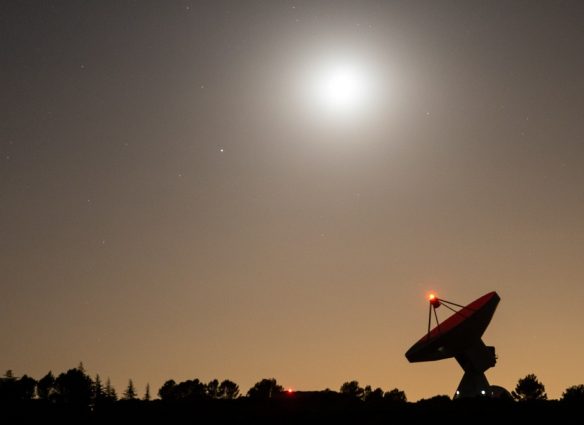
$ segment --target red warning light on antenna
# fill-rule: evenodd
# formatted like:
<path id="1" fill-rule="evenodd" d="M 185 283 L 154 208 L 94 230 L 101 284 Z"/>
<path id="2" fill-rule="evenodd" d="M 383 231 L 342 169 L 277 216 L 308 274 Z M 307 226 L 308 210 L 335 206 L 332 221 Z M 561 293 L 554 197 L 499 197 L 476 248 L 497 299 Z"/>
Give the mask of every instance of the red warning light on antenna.
<path id="1" fill-rule="evenodd" d="M 440 306 L 440 302 L 438 298 L 435 293 L 431 293 L 428 296 L 429 303 L 436 308 Z"/>

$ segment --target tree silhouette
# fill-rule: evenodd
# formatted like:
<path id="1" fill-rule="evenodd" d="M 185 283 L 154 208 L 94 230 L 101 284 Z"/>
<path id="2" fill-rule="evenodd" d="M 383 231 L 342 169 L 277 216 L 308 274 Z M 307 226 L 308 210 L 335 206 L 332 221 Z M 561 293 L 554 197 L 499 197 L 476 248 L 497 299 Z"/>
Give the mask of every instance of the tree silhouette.
<path id="1" fill-rule="evenodd" d="M 114 387 L 112 386 L 110 378 L 108 377 L 104 391 L 105 401 L 109 402 L 113 402 L 117 401 L 118 398 L 117 393 Z"/>
<path id="2" fill-rule="evenodd" d="M 180 400 L 199 400 L 207 397 L 207 386 L 203 383 L 197 379 L 192 379 L 187 381 L 181 382 L 177 387 L 178 395 Z"/>
<path id="3" fill-rule="evenodd" d="M 364 400 L 368 399 L 373 390 L 372 391 L 372 387 L 370 385 L 366 385 L 363 390 L 363 394 L 362 399 Z"/>
<path id="4" fill-rule="evenodd" d="M 23 400 L 30 400 L 34 397 L 36 388 L 37 382 L 36 380 L 24 374 L 17 382 L 17 395 L 18 399 Z"/>
<path id="5" fill-rule="evenodd" d="M 340 389 L 340 394 L 331 390 L 303 392 L 296 397 L 283 397 L 267 406 L 262 400 L 269 400 L 285 392 L 275 379 L 263 379 L 249 389 L 247 396 L 258 401 L 242 399 L 235 403 L 222 402 L 217 404 L 212 400 L 231 400 L 239 397 L 239 387 L 234 381 L 213 379 L 206 384 L 197 379 L 187 380 L 177 384 L 174 380 L 167 380 L 157 392 L 164 403 L 171 401 L 177 404 L 163 406 L 161 402 L 146 403 L 138 402 L 130 403 L 122 402 L 116 406 L 109 405 L 118 399 L 109 377 L 105 386 L 98 373 L 92 381 L 81 365 L 60 374 L 56 379 L 50 371 L 38 381 L 26 375 L 18 377 L 9 369 L 0 379 L 0 404 L 8 415 L 22 411 L 28 415 L 30 408 L 31 419 L 39 419 L 47 415 L 80 415 L 84 418 L 95 416 L 96 423 L 109 419 L 111 415 L 122 415 L 120 422 L 136 414 L 136 421 L 147 423 L 156 412 L 177 412 L 178 417 L 194 408 L 204 421 L 217 409 L 235 409 L 234 418 L 241 413 L 254 415 L 259 414 L 275 420 L 269 423 L 278 423 L 279 415 L 288 415 L 291 407 L 318 411 L 322 406 L 326 409 L 338 409 L 351 400 L 363 400 L 348 405 L 359 405 L 358 411 L 363 413 L 363 423 L 379 414 L 386 412 L 397 415 L 397 419 L 407 419 L 413 411 L 412 421 L 402 423 L 416 423 L 415 418 L 433 414 L 437 410 L 451 409 L 452 402 L 449 396 L 438 396 L 412 403 L 405 409 L 391 403 L 407 403 L 406 393 L 396 388 L 386 392 L 379 388 L 361 387 L 356 380 L 345 382 Z M 539 419 L 542 411 L 559 416 L 576 413 L 577 404 L 584 404 L 584 385 L 573 385 L 564 391 L 561 398 L 562 403 L 553 402 L 542 405 L 546 408 L 541 410 L 538 403 L 493 404 L 488 407 L 505 414 L 526 414 L 530 417 Z M 545 387 L 534 374 L 529 374 L 517 382 L 513 395 L 518 400 L 547 400 Z M 121 400 L 138 400 L 137 393 L 131 378 Z M 150 385 L 146 384 L 143 400 L 151 400 Z M 35 390 L 39 400 L 28 402 L 34 398 Z M 66 416 L 61 423 L 69 423 Z M 83 410 L 90 406 L 93 412 Z M 13 423 L 30 423 L 25 420 Z"/>
<path id="6" fill-rule="evenodd" d="M 91 400 L 93 383 L 90 377 L 86 375 L 82 369 L 77 368 L 68 370 L 66 373 L 62 373 L 55 379 L 55 389 L 57 400 L 62 403 L 71 404 L 82 406 L 89 406 Z"/>
<path id="7" fill-rule="evenodd" d="M 15 393 L 16 395 L 16 386 L 17 384 L 16 379 L 13 374 L 12 370 L 7 370 L 2 378 L 0 378 L 0 400 L 7 401 L 12 401 L 16 398 Z"/>
<path id="8" fill-rule="evenodd" d="M 219 395 L 221 399 L 225 399 L 229 400 L 237 398 L 239 395 L 239 386 L 235 382 L 228 380 L 223 380 L 219 386 Z"/>
<path id="9" fill-rule="evenodd" d="M 132 379 L 129 379 L 129 382 L 127 387 L 123 394 L 122 400 L 136 400 L 137 396 L 135 388 Z"/>
<path id="10" fill-rule="evenodd" d="M 360 387 L 358 381 L 354 380 L 352 381 L 343 383 L 340 388 L 340 392 L 345 395 L 359 399 L 363 399 L 365 394 L 364 388 Z"/>
<path id="11" fill-rule="evenodd" d="M 263 379 L 255 384 L 253 387 L 248 390 L 247 396 L 251 398 L 260 399 L 266 399 L 274 397 L 274 396 L 283 392 L 283 387 L 277 384 L 275 377 L 270 379 Z"/>
<path id="12" fill-rule="evenodd" d="M 174 396 L 176 387 L 176 383 L 175 381 L 171 379 L 172 380 L 167 380 L 160 389 L 159 388 L 158 394 L 161 400 L 166 401 L 170 401 L 174 400 Z"/>
<path id="13" fill-rule="evenodd" d="M 177 385 L 174 380 L 167 380 L 159 390 L 158 394 L 163 401 L 190 401 L 199 400 L 207 398 L 207 386 L 198 379 L 182 381 Z"/>
<path id="14" fill-rule="evenodd" d="M 176 388 L 176 396 L 178 400 L 187 401 L 191 401 L 203 399 L 207 397 L 207 389 L 205 384 L 198 379 L 189 380 L 179 383 Z"/>
<path id="15" fill-rule="evenodd" d="M 562 395 L 561 400 L 567 402 L 573 402 L 584 403 L 584 385 L 580 384 L 581 385 L 575 385 L 568 388 L 564 391 Z"/>
<path id="16" fill-rule="evenodd" d="M 96 374 L 95 380 L 93 381 L 92 390 L 92 403 L 94 406 L 99 404 L 103 402 L 106 398 L 104 388 L 102 383 L 99 374 Z"/>
<path id="17" fill-rule="evenodd" d="M 7 370 L 3 378 L 0 378 L 0 400 L 10 401 L 25 400 L 29 400 L 34 397 L 36 382 L 34 379 L 24 375 L 19 379 L 15 377 L 11 370 Z"/>
<path id="18" fill-rule="evenodd" d="M 215 399 L 216 399 L 220 398 L 219 389 L 219 382 L 216 378 L 207 384 L 207 394 L 210 398 Z"/>
<path id="19" fill-rule="evenodd" d="M 367 401 L 371 402 L 378 401 L 382 400 L 384 395 L 384 391 L 380 388 L 379 387 L 373 390 L 372 389 L 369 385 L 365 387 L 364 392 L 364 400 Z"/>
<path id="20" fill-rule="evenodd" d="M 545 390 L 545 386 L 537 378 L 535 374 L 528 374 L 526 377 L 519 379 L 515 389 L 512 394 L 515 399 L 523 401 L 530 400 L 546 400 L 547 396 Z"/>
<path id="21" fill-rule="evenodd" d="M 407 398 L 405 392 L 400 390 L 396 388 L 393 389 L 385 393 L 383 398 L 386 400 L 393 402 L 399 403 L 403 403 L 407 402 Z"/>
<path id="22" fill-rule="evenodd" d="M 55 377 L 50 370 L 45 376 L 38 381 L 37 386 L 37 396 L 42 400 L 53 400 L 55 393 Z"/>

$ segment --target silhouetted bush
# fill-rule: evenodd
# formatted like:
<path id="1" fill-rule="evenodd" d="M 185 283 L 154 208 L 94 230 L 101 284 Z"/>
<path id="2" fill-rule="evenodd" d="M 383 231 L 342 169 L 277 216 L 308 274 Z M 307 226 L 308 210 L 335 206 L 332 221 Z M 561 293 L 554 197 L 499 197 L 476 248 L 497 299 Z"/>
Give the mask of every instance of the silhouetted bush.
<path id="1" fill-rule="evenodd" d="M 449 405 L 452 403 L 452 399 L 449 396 L 445 395 L 437 395 L 427 399 L 423 399 L 419 400 L 416 404 L 420 405 L 441 406 Z"/>
<path id="2" fill-rule="evenodd" d="M 247 394 L 249 398 L 260 399 L 266 399 L 271 398 L 283 392 L 283 387 L 277 384 L 276 379 L 273 378 L 269 379 L 263 379 L 255 384 L 252 388 L 249 389 Z"/>
<path id="3" fill-rule="evenodd" d="M 584 404 L 584 385 L 575 385 L 568 388 L 564 391 L 562 395 L 561 400 L 565 402 L 576 403 L 576 402 Z"/>
<path id="4" fill-rule="evenodd" d="M 373 390 L 371 386 L 367 385 L 364 390 L 364 400 L 368 402 L 377 402 L 382 401 L 384 396 L 384 392 L 381 388 L 377 388 Z"/>
<path id="5" fill-rule="evenodd" d="M 189 380 L 176 384 L 174 380 L 167 380 L 159 390 L 158 394 L 163 401 L 193 401 L 207 399 L 207 386 L 198 379 Z"/>
<path id="6" fill-rule="evenodd" d="M 237 398 L 239 395 L 239 386 L 235 382 L 228 380 L 224 380 L 220 383 L 218 391 L 218 395 L 220 399 L 231 400 Z"/>
<path id="7" fill-rule="evenodd" d="M 20 378 L 16 378 L 13 374 L 11 370 L 7 370 L 3 378 L 0 378 L 0 400 L 7 401 L 16 401 L 29 400 L 33 398 L 35 394 L 35 390 L 37 382 L 32 378 L 24 375 Z"/>
<path id="8" fill-rule="evenodd" d="M 162 401 L 172 401 L 175 399 L 176 383 L 174 380 L 170 379 L 165 382 L 159 390 L 158 395 Z"/>
<path id="9" fill-rule="evenodd" d="M 528 374 L 526 377 L 519 379 L 515 389 L 512 394 L 514 398 L 521 401 L 534 400 L 546 400 L 547 396 L 545 390 L 545 386 L 537 379 L 536 375 L 532 374 Z"/>
<path id="10" fill-rule="evenodd" d="M 359 382 L 355 380 L 343 383 L 340 388 L 340 393 L 354 398 L 362 400 L 364 398 L 365 392 L 364 388 L 360 387 Z"/>
<path id="11" fill-rule="evenodd" d="M 407 398 L 405 392 L 400 390 L 396 388 L 394 388 L 384 394 L 384 400 L 385 400 L 396 403 L 403 403 L 407 402 Z"/>

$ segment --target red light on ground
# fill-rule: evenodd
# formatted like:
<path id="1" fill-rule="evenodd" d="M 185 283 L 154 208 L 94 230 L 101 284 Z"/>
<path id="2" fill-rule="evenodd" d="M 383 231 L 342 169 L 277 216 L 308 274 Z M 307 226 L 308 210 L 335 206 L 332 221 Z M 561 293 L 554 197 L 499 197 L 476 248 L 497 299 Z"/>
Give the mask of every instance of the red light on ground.
<path id="1" fill-rule="evenodd" d="M 289 394 L 293 394 L 293 392 L 294 392 L 292 388 L 289 388 L 285 391 Z"/>

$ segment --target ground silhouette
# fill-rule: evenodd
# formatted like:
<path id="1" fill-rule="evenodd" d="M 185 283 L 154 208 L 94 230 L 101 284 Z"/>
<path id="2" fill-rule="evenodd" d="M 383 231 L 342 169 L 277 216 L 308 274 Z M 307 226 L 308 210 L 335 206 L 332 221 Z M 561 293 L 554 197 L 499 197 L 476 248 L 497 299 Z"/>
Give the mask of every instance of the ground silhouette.
<path id="1" fill-rule="evenodd" d="M 545 388 L 533 373 L 519 380 L 515 390 L 516 400 L 486 398 L 451 400 L 449 396 L 441 395 L 413 403 L 408 402 L 404 392 L 396 388 L 386 392 L 379 388 L 363 387 L 355 380 L 345 382 L 337 392 L 329 389 L 318 391 L 286 391 L 274 378 L 262 379 L 252 386 L 245 396 L 240 396 L 239 386 L 233 381 L 215 379 L 205 383 L 196 378 L 177 383 L 173 380 L 166 381 L 158 391 L 159 398 L 151 400 L 149 386 L 140 400 L 131 379 L 120 401 L 108 378 L 104 386 L 99 374 L 92 380 L 81 365 L 56 376 L 49 372 L 38 381 L 26 375 L 17 378 L 10 370 L 0 380 L 0 423 L 8 425 L 17 425 L 47 423 L 74 424 L 104 424 L 127 423 L 154 424 L 204 423 L 225 424 L 292 424 L 329 423 L 334 424 L 431 423 L 436 424 L 471 423 L 478 424 L 507 423 L 521 424 L 558 423 L 575 423 L 572 418 L 580 417 L 584 406 L 584 385 L 577 385 L 567 388 L 560 400 L 545 400 Z"/>

